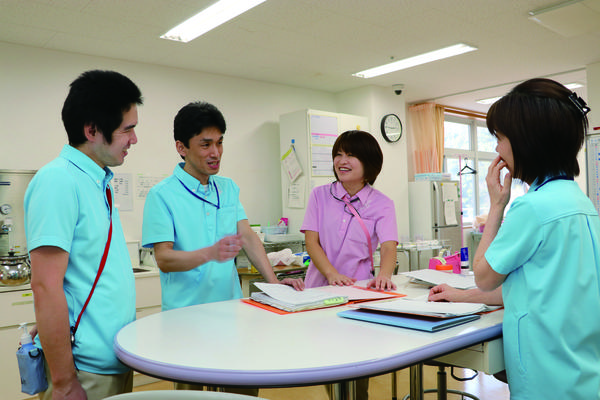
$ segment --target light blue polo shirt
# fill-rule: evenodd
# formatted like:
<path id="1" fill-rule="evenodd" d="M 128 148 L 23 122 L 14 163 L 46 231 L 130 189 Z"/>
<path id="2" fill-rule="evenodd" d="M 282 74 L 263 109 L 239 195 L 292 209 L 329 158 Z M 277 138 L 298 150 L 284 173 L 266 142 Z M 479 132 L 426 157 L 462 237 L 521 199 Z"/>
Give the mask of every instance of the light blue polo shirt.
<path id="1" fill-rule="evenodd" d="M 600 399 L 600 219 L 592 204 L 575 182 L 567 180 L 555 180 L 542 185 L 534 184 L 526 194 L 514 201 L 497 235 L 484 255 L 495 272 L 508 275 L 503 285 L 503 296 L 505 308 L 503 331 L 505 359 L 512 400 L 531 399 Z"/>
<path id="2" fill-rule="evenodd" d="M 65 145 L 59 156 L 38 171 L 28 186 L 24 201 L 26 238 L 29 252 L 41 246 L 56 246 L 70 253 L 68 265 L 63 284 L 69 311 L 69 322 L 73 326 L 89 294 L 96 276 L 108 237 L 109 223 L 109 210 L 105 189 L 114 175 L 108 168 L 102 169 L 86 155 L 73 147 Z M 113 232 L 107 260 L 90 302 L 82 317 L 76 335 L 76 344 L 73 348 L 73 354 L 77 368 L 84 371 L 100 374 L 113 374 L 127 372 L 128 368 L 119 362 L 113 350 L 113 341 L 116 334 L 121 328 L 135 319 L 135 285 L 132 267 L 121 225 L 118 209 L 113 206 Z"/>
<path id="3" fill-rule="evenodd" d="M 173 174 L 153 187 L 147 195 L 144 210 L 142 241 L 143 247 L 151 247 L 158 242 L 174 242 L 173 250 L 192 251 L 211 246 L 225 236 L 237 234 L 237 222 L 247 218 L 239 198 L 239 187 L 229 178 L 217 176 L 210 176 L 208 186 L 204 186 L 195 178 L 183 170 L 184 162 L 175 167 Z M 223 262 L 211 261 L 188 271 L 160 273 L 162 293 L 162 309 L 165 310 L 199 304 L 241 298 L 242 292 L 234 260 Z"/>

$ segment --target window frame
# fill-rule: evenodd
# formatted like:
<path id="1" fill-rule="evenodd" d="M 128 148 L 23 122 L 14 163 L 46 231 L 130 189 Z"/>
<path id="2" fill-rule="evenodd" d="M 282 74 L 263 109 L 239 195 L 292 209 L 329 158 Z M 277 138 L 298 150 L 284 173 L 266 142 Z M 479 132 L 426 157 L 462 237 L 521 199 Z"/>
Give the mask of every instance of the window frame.
<path id="1" fill-rule="evenodd" d="M 479 162 L 492 161 L 497 157 L 497 152 L 478 151 L 478 146 L 477 127 L 487 128 L 485 120 L 481 118 L 459 116 L 445 112 L 444 117 L 444 123 L 449 122 L 463 124 L 468 126 L 469 137 L 468 141 L 469 145 L 469 149 L 457 149 L 444 147 L 443 168 L 444 173 L 448 171 L 448 159 L 456 160 L 461 159 L 461 166 L 467 165 L 464 160 L 468 159 L 471 167 L 477 171 L 474 181 L 474 186 L 473 190 L 475 201 L 474 217 L 488 212 L 490 210 L 481 211 L 481 195 L 479 189 L 479 179 L 482 174 L 487 175 L 487 171 L 480 171 L 478 167 Z M 472 225 L 473 220 L 465 220 L 463 214 L 462 223 L 463 228 Z M 460 189 L 462 194 L 462 186 Z M 453 181 L 456 178 L 452 177 Z"/>

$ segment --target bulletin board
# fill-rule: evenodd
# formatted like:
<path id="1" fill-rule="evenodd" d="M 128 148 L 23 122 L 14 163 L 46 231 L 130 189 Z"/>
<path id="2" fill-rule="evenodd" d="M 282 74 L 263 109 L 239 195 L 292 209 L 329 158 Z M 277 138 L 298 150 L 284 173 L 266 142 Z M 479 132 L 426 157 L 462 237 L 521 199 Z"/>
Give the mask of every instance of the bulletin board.
<path id="1" fill-rule="evenodd" d="M 586 138 L 587 189 L 588 195 L 598 212 L 600 213 L 600 134 L 589 134 Z"/>

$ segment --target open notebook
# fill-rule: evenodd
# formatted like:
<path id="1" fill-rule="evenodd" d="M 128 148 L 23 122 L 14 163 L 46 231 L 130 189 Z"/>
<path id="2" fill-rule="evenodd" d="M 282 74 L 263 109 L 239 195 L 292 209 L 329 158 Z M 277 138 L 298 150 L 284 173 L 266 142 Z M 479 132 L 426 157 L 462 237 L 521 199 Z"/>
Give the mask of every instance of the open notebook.
<path id="1" fill-rule="evenodd" d="M 281 284 L 253 283 L 263 292 L 256 292 L 252 293 L 250 298 L 255 301 L 275 307 L 289 312 L 328 307 L 348 303 L 348 297 L 321 291 L 317 291 L 309 289 L 302 291 L 297 291 L 289 286 Z"/>
<path id="2" fill-rule="evenodd" d="M 481 303 L 464 303 L 442 302 L 432 302 L 403 299 L 374 303 L 360 304 L 357 308 L 391 313 L 419 315 L 437 318 L 450 318 L 490 311 L 499 307 L 491 307 Z"/>
<path id="3" fill-rule="evenodd" d="M 419 330 L 433 332 L 445 329 L 479 319 L 479 313 L 493 310 L 498 308 L 479 303 L 430 302 L 417 300 L 401 299 L 371 303 L 365 303 L 357 305 L 357 309 L 344 311 L 337 314 L 341 317 Z"/>
<path id="4" fill-rule="evenodd" d="M 308 288 L 302 291 L 296 291 L 292 287 L 281 284 L 275 284 L 256 282 L 255 286 L 263 292 L 253 292 L 250 297 L 252 300 L 291 312 L 334 306 L 347 303 L 349 301 L 360 301 L 386 299 L 399 296 L 398 293 L 367 290 L 363 288 L 348 286 L 327 286 L 312 288 Z"/>

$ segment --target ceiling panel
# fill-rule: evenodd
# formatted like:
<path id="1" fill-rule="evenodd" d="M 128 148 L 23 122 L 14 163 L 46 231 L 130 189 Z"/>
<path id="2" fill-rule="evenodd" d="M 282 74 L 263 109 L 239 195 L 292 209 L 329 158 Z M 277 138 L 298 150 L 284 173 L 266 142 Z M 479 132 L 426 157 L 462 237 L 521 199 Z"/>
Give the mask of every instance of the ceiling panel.
<path id="1" fill-rule="evenodd" d="M 485 111 L 488 107 L 475 104 L 473 100 L 502 94 L 516 82 L 536 76 L 550 76 L 567 79 L 574 73 L 585 83 L 585 65 L 600 61 L 600 28 L 570 37 L 563 36 L 528 19 L 529 11 L 556 5 L 555 0 L 269 0 L 186 45 L 157 38 L 176 24 L 211 4 L 215 0 L 0 0 L 0 41 L 58 50 L 155 64 L 327 91 L 335 93 L 367 85 L 390 86 L 397 83 L 405 84 L 403 95 L 409 103 L 432 99 L 457 107 Z M 477 46 L 479 51 L 367 80 L 351 77 L 353 72 L 457 43 L 462 42 Z M 600 0 L 585 0 L 577 4 L 596 9 Z M 568 22 L 578 24 L 576 17 Z"/>

